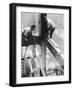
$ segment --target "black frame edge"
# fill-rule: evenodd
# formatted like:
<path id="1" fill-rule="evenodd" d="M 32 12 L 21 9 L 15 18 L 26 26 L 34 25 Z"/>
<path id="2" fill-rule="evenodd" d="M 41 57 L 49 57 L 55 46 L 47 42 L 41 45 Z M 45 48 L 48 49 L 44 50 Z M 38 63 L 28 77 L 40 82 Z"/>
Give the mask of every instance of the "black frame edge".
<path id="1" fill-rule="evenodd" d="M 9 20 L 10 28 L 9 26 L 10 30 L 10 33 L 9 31 L 10 36 L 8 37 L 10 37 L 9 42 L 10 46 L 9 44 L 10 47 L 9 48 L 9 53 L 10 55 L 9 56 L 10 60 L 9 65 L 10 69 L 9 67 L 9 85 L 11 86 L 15 86 L 16 80 L 16 17 L 15 13 L 16 13 L 14 4 L 10 4 L 9 7 L 10 7 L 9 10 L 9 18 L 10 22 Z"/>
<path id="2" fill-rule="evenodd" d="M 41 82 L 37 83 L 33 83 L 21 84 L 16 84 L 12 87 L 17 87 L 30 86 L 35 86 L 48 85 L 53 85 L 66 84 L 70 84 L 72 82 L 68 81 L 62 81 L 58 82 L 43 82 L 39 83 Z"/>
<path id="3" fill-rule="evenodd" d="M 71 83 L 71 6 L 69 9 L 69 83 Z"/>
<path id="4" fill-rule="evenodd" d="M 20 6 L 30 7 L 34 7 L 47 8 L 55 8 L 59 9 L 57 8 L 62 9 L 67 9 L 71 8 L 71 6 L 67 6 L 57 5 L 52 5 L 40 4 L 34 4 L 22 3 L 11 3 L 11 5 Z"/>

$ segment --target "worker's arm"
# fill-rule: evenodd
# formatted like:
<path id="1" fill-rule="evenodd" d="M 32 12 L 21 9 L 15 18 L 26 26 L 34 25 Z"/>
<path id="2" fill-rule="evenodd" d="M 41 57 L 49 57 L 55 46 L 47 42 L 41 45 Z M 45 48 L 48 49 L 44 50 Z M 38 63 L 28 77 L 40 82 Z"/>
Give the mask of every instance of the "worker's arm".
<path id="1" fill-rule="evenodd" d="M 25 30 L 22 32 L 24 36 L 28 36 L 28 33 L 31 32 L 31 27 L 27 27 L 23 29 Z"/>

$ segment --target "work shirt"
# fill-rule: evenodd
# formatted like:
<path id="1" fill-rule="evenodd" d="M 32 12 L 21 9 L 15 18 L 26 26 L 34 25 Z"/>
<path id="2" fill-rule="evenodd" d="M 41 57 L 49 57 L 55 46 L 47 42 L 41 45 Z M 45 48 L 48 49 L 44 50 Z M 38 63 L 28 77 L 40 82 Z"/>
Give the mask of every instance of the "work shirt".
<path id="1" fill-rule="evenodd" d="M 24 36 L 28 36 L 28 33 L 31 32 L 31 27 L 26 27 L 25 29 L 24 27 L 24 32 L 21 33 L 24 33 Z"/>

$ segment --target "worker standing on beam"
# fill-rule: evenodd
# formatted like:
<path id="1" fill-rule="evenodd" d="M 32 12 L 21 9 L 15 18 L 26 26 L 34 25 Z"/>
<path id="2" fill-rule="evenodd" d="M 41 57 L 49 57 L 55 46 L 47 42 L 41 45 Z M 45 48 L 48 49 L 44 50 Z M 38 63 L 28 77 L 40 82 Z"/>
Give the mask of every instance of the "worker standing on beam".
<path id="1" fill-rule="evenodd" d="M 24 31 L 22 33 L 22 47 L 23 45 L 21 52 L 22 50 L 22 55 L 21 53 L 22 57 L 25 57 L 24 53 L 26 53 L 27 48 L 26 46 L 26 50 L 24 44 L 24 40 L 27 41 L 28 41 L 28 37 L 29 39 L 32 35 L 32 31 L 34 31 L 35 27 L 35 25 L 32 25 L 32 26 L 24 28 Z"/>
<path id="2" fill-rule="evenodd" d="M 55 23 L 50 18 L 48 18 L 46 13 L 43 13 L 41 15 L 43 19 L 42 22 L 44 26 L 43 27 L 44 27 L 44 30 L 43 33 L 46 37 L 50 38 L 50 39 L 52 39 L 52 36 L 55 29 Z M 46 33 L 44 34 L 44 33 Z M 46 35 L 45 34 L 46 34 Z"/>

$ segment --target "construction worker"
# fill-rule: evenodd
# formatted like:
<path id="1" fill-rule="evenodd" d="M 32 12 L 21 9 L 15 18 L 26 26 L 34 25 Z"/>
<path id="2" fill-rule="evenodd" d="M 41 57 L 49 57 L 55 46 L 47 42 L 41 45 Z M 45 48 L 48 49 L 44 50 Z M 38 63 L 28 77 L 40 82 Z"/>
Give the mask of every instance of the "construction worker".
<path id="1" fill-rule="evenodd" d="M 28 38 L 29 40 L 32 35 L 32 31 L 35 29 L 35 25 L 32 25 L 32 26 L 24 28 L 24 31 L 22 33 L 22 57 L 24 57 L 24 53 L 25 49 L 24 51 L 25 47 L 24 48 L 25 41 L 28 41 Z"/>
<path id="2" fill-rule="evenodd" d="M 42 23 L 41 21 L 42 25 L 41 28 L 42 26 L 42 30 L 43 34 L 42 32 L 43 36 L 45 35 L 45 37 L 50 36 L 48 38 L 52 39 L 52 36 L 55 29 L 55 23 L 49 18 L 48 18 L 46 13 L 42 13 L 41 15 L 42 19 Z"/>

